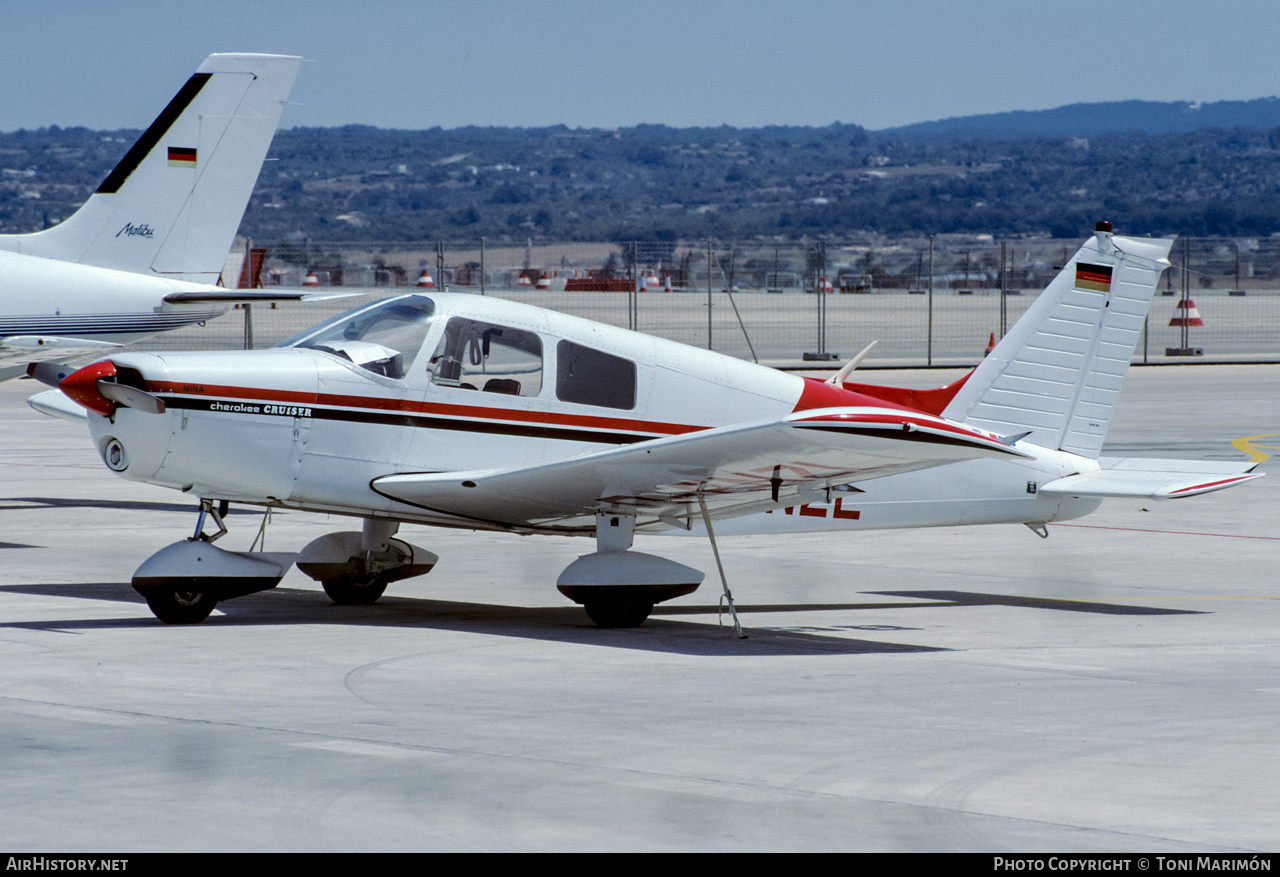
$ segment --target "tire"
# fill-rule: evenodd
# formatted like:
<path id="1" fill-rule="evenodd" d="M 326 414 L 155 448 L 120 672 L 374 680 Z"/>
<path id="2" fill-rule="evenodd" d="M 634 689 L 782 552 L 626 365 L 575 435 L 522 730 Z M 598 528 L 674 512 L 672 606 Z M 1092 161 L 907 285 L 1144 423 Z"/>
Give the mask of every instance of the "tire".
<path id="1" fill-rule="evenodd" d="M 370 605 L 376 602 L 386 590 L 388 581 L 381 576 L 359 577 L 345 575 L 321 581 L 326 593 L 336 605 Z"/>
<path id="2" fill-rule="evenodd" d="M 584 603 L 584 609 L 593 622 L 601 628 L 617 629 L 638 627 L 647 619 L 654 605 L 651 601 L 643 600 L 611 599 L 596 599 Z"/>
<path id="3" fill-rule="evenodd" d="M 190 587 L 155 588 L 146 595 L 148 606 L 157 618 L 167 624 L 196 624 L 206 619 L 216 606 L 217 602 L 208 591 Z"/>

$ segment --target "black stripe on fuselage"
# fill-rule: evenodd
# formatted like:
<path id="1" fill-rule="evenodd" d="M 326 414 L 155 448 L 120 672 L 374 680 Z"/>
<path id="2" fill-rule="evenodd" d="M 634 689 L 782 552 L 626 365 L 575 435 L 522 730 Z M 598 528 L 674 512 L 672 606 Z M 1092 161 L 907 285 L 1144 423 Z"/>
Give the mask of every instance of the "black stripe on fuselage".
<path id="1" fill-rule="evenodd" d="M 399 412 L 375 411 L 229 399 L 211 399 L 174 396 L 161 396 L 167 407 L 216 413 L 243 414 L 263 416 L 308 416 L 314 419 L 457 431 L 484 434 L 614 444 L 632 444 L 655 439 L 661 436 L 562 427 L 505 421 L 474 420 Z M 280 409 L 307 409 L 310 414 L 300 415 L 282 413 Z"/>
<path id="2" fill-rule="evenodd" d="M 213 74 L 207 73 L 195 73 L 185 84 L 151 125 L 133 145 L 95 192 L 102 194 L 116 193 L 131 174 L 146 157 L 199 93 Z"/>

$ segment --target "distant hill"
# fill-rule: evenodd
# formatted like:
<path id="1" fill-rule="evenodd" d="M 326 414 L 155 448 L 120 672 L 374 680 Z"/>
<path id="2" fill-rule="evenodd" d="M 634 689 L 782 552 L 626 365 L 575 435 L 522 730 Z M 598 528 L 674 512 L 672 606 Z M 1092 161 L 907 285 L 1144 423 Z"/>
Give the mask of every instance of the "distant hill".
<path id="1" fill-rule="evenodd" d="M 907 138 L 958 137 L 978 137 L 994 139 L 1037 137 L 1091 137 L 1109 133 L 1134 130 L 1149 134 L 1188 133 L 1205 128 L 1233 128 L 1262 129 L 1280 127 L 1280 97 L 1267 97 L 1248 101 L 1223 101 L 1200 104 L 1181 102 L 1129 101 L 1073 104 L 1047 110 L 1018 111 L 950 118 L 871 132 L 876 136 L 898 136 Z"/>
<path id="2" fill-rule="evenodd" d="M 1200 105 L 1138 101 L 1073 105 L 1054 110 L 975 116 L 870 133 L 858 125 L 680 128 L 652 124 L 614 130 L 480 127 L 408 131 L 356 126 L 280 130 L 242 222 L 242 233 L 259 241 L 443 241 L 484 238 L 490 242 L 798 239 L 855 234 L 914 235 L 965 233 L 1071 238 L 1106 217 L 1120 228 L 1149 234 L 1280 236 L 1280 98 Z M 51 128 L 0 133 L 0 232 L 29 232 L 59 223 L 84 201 L 125 153 L 138 132 Z"/>

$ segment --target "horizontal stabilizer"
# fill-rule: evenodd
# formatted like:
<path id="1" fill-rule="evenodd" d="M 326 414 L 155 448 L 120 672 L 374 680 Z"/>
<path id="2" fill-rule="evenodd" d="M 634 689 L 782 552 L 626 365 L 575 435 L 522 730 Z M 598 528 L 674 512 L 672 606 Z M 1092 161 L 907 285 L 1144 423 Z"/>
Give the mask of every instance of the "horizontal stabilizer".
<path id="1" fill-rule="evenodd" d="M 1100 460 L 1101 470 L 1072 475 L 1041 485 L 1038 489 L 1039 494 L 1105 498 L 1135 498 L 1159 500 L 1197 495 L 1233 486 L 1264 475 L 1251 472 L 1257 464 L 1250 464 L 1156 459 L 1127 458 Z"/>

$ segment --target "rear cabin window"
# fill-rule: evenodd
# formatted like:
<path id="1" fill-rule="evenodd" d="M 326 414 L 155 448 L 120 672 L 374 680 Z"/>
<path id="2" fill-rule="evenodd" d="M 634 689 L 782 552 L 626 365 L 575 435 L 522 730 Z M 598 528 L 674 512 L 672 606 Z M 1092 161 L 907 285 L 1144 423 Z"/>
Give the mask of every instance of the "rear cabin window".
<path id="1" fill-rule="evenodd" d="M 636 402 L 636 365 L 631 361 L 567 341 L 560 341 L 557 346 L 556 396 L 560 401 L 626 410 L 634 409 Z"/>
<path id="2" fill-rule="evenodd" d="M 542 347 L 540 338 L 536 333 L 455 316 L 447 322 L 444 334 L 431 361 L 432 382 L 438 385 L 505 395 L 530 397 L 539 395 L 542 384 Z"/>

